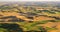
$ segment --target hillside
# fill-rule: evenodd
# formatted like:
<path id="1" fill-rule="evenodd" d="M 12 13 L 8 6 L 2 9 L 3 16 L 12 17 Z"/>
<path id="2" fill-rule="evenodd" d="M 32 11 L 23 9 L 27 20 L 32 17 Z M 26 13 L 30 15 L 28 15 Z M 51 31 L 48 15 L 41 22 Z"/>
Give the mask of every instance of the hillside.
<path id="1" fill-rule="evenodd" d="M 60 32 L 60 24 L 59 26 L 60 22 L 60 2 L 0 2 L 0 30 L 4 32 L 4 31 L 8 32 L 6 31 L 15 32 L 21 32 L 19 31 L 24 32 L 26 31 L 27 32 L 29 31 L 32 32 L 36 31 L 43 32 Z"/>

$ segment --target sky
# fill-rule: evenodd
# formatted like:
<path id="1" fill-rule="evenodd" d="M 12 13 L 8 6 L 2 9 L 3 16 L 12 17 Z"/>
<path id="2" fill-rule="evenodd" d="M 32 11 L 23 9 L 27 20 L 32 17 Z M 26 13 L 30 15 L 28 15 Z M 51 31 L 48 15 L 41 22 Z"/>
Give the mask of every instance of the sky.
<path id="1" fill-rule="evenodd" d="M 1 1 L 60 1 L 60 0 L 0 0 Z"/>

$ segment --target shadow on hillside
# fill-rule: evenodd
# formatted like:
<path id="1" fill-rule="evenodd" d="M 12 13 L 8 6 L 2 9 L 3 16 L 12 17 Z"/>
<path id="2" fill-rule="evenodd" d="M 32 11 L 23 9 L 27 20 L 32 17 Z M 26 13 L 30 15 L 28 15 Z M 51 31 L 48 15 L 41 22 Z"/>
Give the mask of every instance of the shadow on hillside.
<path id="1" fill-rule="evenodd" d="M 0 24 L 0 28 L 8 29 L 6 30 L 9 32 L 23 32 L 23 29 L 17 24 L 11 24 L 3 23 L 5 24 Z"/>
<path id="2" fill-rule="evenodd" d="M 0 21 L 0 22 L 24 22 L 25 20 L 17 18 L 16 16 L 4 16 L 6 17 L 1 17 L 0 19 L 3 19 L 1 20 Z M 7 20 L 8 21 L 6 21 L 6 20 Z"/>

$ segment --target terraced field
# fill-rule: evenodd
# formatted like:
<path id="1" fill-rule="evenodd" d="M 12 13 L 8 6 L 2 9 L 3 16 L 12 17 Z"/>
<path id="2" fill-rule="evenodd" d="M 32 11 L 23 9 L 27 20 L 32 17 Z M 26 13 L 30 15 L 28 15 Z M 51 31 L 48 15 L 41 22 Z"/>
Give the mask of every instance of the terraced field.
<path id="1" fill-rule="evenodd" d="M 0 3 L 0 32 L 60 32 L 60 5 L 58 4 L 58 2 L 49 2 L 47 3 L 47 2 L 33 2 L 33 3 L 32 2 L 24 2 L 24 4 L 22 4 L 22 2 L 2 2 Z M 34 4 L 33 6 L 32 4 Z M 39 3 L 41 3 L 39 4 Z M 59 2 L 60 3 L 60 2 Z M 2 3 L 2 4 L 1 4 Z M 48 4 L 49 4 L 49 5 Z M 52 5 L 53 4 L 53 5 Z M 55 4 L 56 4 L 56 5 Z M 59 6 L 59 7 L 58 7 Z"/>

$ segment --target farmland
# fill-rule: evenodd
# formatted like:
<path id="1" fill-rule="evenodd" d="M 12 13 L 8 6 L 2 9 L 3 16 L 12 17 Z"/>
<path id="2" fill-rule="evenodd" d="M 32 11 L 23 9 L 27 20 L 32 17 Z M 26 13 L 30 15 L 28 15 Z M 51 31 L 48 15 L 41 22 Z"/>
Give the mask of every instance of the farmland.
<path id="1" fill-rule="evenodd" d="M 59 4 L 60 2 L 0 2 L 0 32 L 60 32 L 60 5 Z"/>

